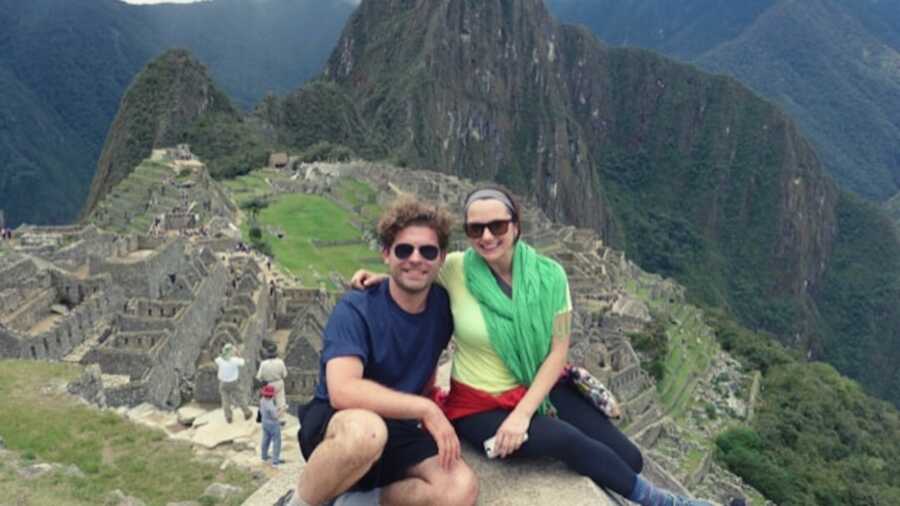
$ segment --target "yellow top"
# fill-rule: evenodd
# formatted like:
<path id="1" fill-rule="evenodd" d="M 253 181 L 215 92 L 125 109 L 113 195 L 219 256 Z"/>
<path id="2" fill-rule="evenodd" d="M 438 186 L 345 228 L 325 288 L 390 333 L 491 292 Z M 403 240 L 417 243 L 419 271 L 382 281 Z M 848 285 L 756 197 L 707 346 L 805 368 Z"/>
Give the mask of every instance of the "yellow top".
<path id="1" fill-rule="evenodd" d="M 453 358 L 452 371 L 452 378 L 467 385 L 492 394 L 499 394 L 520 385 L 491 345 L 486 325 L 479 303 L 466 286 L 462 251 L 447 254 L 446 260 L 439 274 L 438 281 L 449 293 L 453 320 L 456 347 Z M 571 298 L 567 285 L 566 290 L 566 306 L 557 314 L 569 316 L 571 310 Z"/>

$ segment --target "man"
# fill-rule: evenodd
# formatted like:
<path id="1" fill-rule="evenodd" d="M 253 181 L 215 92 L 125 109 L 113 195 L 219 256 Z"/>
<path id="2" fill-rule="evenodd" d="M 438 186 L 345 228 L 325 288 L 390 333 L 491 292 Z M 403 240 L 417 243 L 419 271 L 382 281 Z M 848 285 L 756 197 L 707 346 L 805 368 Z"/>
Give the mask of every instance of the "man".
<path id="1" fill-rule="evenodd" d="M 446 255 L 450 222 L 447 212 L 408 196 L 399 198 L 380 219 L 378 230 L 384 260 L 390 271 L 389 281 L 363 291 L 350 291 L 338 302 L 325 328 L 319 382 L 314 399 L 301 410 L 300 445 L 307 462 L 290 505 L 320 505 L 350 489 L 357 491 L 376 490 L 381 505 L 445 505 L 462 506 L 474 504 L 478 494 L 477 479 L 460 457 L 460 445 L 454 429 L 438 406 L 424 394 L 430 393 L 439 356 L 448 343 L 453 331 L 448 296 L 443 288 L 433 284 Z"/>
<path id="2" fill-rule="evenodd" d="M 241 409 L 246 420 L 250 420 L 254 414 L 248 407 L 244 395 L 241 394 L 239 381 L 240 368 L 245 366 L 245 360 L 239 356 L 231 343 L 224 346 L 220 355 L 215 360 L 218 369 L 219 389 L 222 407 L 224 411 L 226 421 L 232 424 L 232 405 Z"/>
<path id="3" fill-rule="evenodd" d="M 277 408 L 280 416 L 286 411 L 285 385 L 284 380 L 288 373 L 284 361 L 277 356 L 277 349 L 271 351 L 267 351 L 268 357 L 260 363 L 256 378 L 258 380 L 274 387 L 275 391 L 275 399 Z"/>

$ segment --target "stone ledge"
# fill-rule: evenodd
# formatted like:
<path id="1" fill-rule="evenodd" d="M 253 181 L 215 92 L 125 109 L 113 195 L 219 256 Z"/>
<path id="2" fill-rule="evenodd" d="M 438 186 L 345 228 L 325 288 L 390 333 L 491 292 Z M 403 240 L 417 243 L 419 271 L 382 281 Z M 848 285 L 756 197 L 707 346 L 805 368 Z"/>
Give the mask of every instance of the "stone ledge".
<path id="1" fill-rule="evenodd" d="M 605 493 L 588 479 L 569 471 L 561 464 L 546 460 L 501 462 L 487 459 L 470 448 L 463 448 L 464 459 L 473 469 L 479 478 L 480 490 L 478 504 L 485 506 L 544 506 L 550 504 L 563 504 L 567 506 L 618 506 L 623 504 Z M 260 488 L 244 502 L 242 506 L 271 506 L 296 483 L 296 479 L 302 468 L 301 466 L 284 468 L 281 473 Z"/>

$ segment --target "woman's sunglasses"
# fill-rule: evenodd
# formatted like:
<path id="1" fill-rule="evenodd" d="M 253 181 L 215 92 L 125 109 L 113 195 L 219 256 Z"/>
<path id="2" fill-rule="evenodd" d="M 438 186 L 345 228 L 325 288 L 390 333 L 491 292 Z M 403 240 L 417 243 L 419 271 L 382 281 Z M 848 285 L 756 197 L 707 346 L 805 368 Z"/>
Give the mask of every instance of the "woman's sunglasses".
<path id="1" fill-rule="evenodd" d="M 433 245 L 423 245 L 417 247 L 411 244 L 405 243 L 400 243 L 393 246 L 394 255 L 400 260 L 405 260 L 411 257 L 414 251 L 418 249 L 419 253 L 424 260 L 433 261 L 440 255 L 440 247 Z"/>
<path id="2" fill-rule="evenodd" d="M 482 238 L 485 228 L 489 229 L 493 236 L 498 237 L 507 233 L 510 223 L 514 220 L 510 219 L 504 219 L 502 220 L 495 220 L 488 223 L 466 223 L 464 227 L 465 232 L 468 237 L 474 239 Z"/>

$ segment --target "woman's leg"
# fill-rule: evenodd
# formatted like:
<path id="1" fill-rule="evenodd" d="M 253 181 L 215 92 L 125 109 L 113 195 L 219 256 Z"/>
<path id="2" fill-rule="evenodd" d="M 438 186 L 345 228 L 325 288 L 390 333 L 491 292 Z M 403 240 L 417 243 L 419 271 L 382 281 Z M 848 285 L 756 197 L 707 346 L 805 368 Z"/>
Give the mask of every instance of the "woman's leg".
<path id="1" fill-rule="evenodd" d="M 568 422 L 585 434 L 609 447 L 630 466 L 635 473 L 640 473 L 643 468 L 643 458 L 639 448 L 631 441 L 612 423 L 608 417 L 591 404 L 567 382 L 560 382 L 551 390 L 550 399 L 558 412 L 559 418 Z"/>
<path id="2" fill-rule="evenodd" d="M 549 457 L 562 461 L 578 473 L 590 478 L 597 484 L 611 489 L 619 494 L 627 497 L 632 491 L 637 475 L 628 463 L 607 445 L 590 437 L 571 424 L 560 419 L 536 414 L 532 419 L 528 432 L 529 439 L 512 457 Z M 506 410 L 495 410 L 458 419 L 454 424 L 460 436 L 481 450 L 483 441 L 493 436 L 508 414 Z"/>

